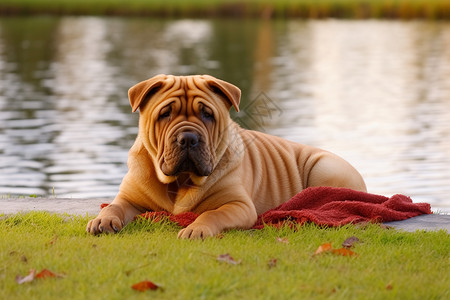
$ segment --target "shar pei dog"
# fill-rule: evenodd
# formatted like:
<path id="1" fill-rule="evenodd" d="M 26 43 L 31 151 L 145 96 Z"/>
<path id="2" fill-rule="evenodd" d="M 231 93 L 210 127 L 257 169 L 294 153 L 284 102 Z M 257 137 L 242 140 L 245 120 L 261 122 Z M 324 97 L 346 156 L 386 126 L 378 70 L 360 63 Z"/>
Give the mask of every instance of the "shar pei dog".
<path id="1" fill-rule="evenodd" d="M 129 152 L 128 163 L 128 172 L 123 179 L 118 194 L 110 205 L 102 209 L 98 216 L 87 224 L 87 232 L 93 234 L 118 232 L 137 215 L 147 211 L 165 211 L 175 214 L 190 212 L 200 214 L 196 220 L 177 234 L 179 238 L 204 238 L 215 235 L 226 229 L 237 228 L 251 228 L 257 220 L 257 216 L 289 200 L 292 196 L 308 187 L 321 186 L 344 187 L 366 192 L 365 183 L 358 171 L 342 158 L 323 150 L 259 132 L 243 129 L 230 118 L 229 111 L 232 106 L 238 111 L 241 93 L 239 88 L 229 83 L 207 75 L 184 76 L 159 75 L 132 86 L 128 93 L 133 113 L 139 109 L 139 133 Z"/>

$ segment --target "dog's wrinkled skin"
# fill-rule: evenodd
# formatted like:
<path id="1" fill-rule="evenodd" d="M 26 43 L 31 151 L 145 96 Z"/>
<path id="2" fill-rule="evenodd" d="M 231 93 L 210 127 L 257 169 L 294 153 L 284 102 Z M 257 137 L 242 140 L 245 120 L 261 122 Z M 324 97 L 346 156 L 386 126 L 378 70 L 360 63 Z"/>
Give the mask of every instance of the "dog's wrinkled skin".
<path id="1" fill-rule="evenodd" d="M 249 228 L 253 226 L 258 215 L 287 201 L 294 195 L 307 187 L 318 186 L 346 187 L 366 192 L 366 186 L 360 174 L 348 163 L 332 153 L 265 134 L 240 128 L 229 116 L 231 106 L 238 110 L 241 91 L 233 85 L 210 76 L 181 76 L 159 75 L 133 86 L 129 91 L 129 97 L 133 112 L 139 109 L 140 113 L 139 134 L 129 153 L 128 166 L 129 170 L 123 180 L 118 194 L 112 203 L 101 211 L 98 217 L 88 222 L 87 231 L 93 234 L 118 232 L 137 215 L 146 211 L 166 211 L 176 214 L 190 211 L 201 215 L 192 224 L 179 232 L 178 238 L 203 238 L 215 235 L 229 228 Z"/>

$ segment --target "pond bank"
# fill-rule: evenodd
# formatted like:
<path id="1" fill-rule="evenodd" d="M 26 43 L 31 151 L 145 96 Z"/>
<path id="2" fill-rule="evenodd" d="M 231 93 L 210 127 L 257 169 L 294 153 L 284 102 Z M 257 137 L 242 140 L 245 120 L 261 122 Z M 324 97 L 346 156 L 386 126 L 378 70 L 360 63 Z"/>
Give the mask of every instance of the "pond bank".
<path id="1" fill-rule="evenodd" d="M 0 4 L 0 15 L 33 15 L 37 14 L 54 15 L 103 15 L 126 16 L 145 16 L 179 18 L 186 17 L 230 17 L 284 18 L 343 18 L 360 19 L 375 18 L 398 19 L 450 19 L 450 2 L 445 0 L 392 0 L 388 1 L 370 0 L 327 0 L 321 1 L 299 0 L 285 0 L 275 1 L 267 0 L 245 1 L 216 0 L 212 1 L 204 0 L 185 1 L 175 0 L 171 1 L 159 0 L 153 1 L 131 0 L 127 1 L 115 0 L 70 0 L 64 1 L 42 0 L 3 0 Z"/>
<path id="2" fill-rule="evenodd" d="M 46 198 L 33 198 L 0 198 L 0 214 L 12 214 L 21 212 L 36 211 L 46 211 L 54 213 L 66 213 L 76 215 L 85 215 L 94 216 L 98 214 L 102 203 L 109 203 L 113 199 L 105 198 L 83 199 L 61 198 L 56 198 L 52 197 Z M 418 230 L 434 231 L 443 229 L 450 233 L 450 215 L 434 214 L 430 215 L 423 215 L 408 219 L 408 220 L 384 223 L 393 227 L 396 229 L 411 232 Z"/>

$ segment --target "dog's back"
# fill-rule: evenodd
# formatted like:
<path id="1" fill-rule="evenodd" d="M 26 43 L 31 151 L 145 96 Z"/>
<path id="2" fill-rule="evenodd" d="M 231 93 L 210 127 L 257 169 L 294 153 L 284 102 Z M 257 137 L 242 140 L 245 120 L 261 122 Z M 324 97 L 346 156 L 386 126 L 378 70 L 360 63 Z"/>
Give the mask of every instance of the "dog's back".
<path id="1" fill-rule="evenodd" d="M 243 162 L 241 166 L 242 178 L 244 186 L 253 200 L 258 214 L 262 213 L 287 201 L 293 196 L 305 188 L 313 186 L 331 186 L 352 188 L 357 190 L 366 191 L 366 186 L 360 174 L 351 165 L 341 158 L 331 153 L 321 149 L 297 143 L 259 132 L 241 129 L 240 133 L 245 146 L 245 152 Z"/>

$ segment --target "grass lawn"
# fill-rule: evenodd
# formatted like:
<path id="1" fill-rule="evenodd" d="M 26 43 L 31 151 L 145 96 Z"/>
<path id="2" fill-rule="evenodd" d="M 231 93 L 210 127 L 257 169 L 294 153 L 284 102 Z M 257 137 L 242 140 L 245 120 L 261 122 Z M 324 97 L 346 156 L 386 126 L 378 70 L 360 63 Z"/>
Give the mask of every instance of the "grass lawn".
<path id="1" fill-rule="evenodd" d="M 410 299 L 450 299 L 450 237 L 445 231 L 408 233 L 385 229 L 377 225 L 369 225 L 364 227 L 348 226 L 337 228 L 319 228 L 313 225 L 306 225 L 295 230 L 288 228 L 239 231 L 226 232 L 219 238 L 211 238 L 203 241 L 177 240 L 178 227 L 166 221 L 155 223 L 140 221 L 132 223 L 117 235 L 90 236 L 84 232 L 88 217 L 58 215 L 41 212 L 0 216 L 0 290 L 3 299 L 145 299 L 149 298 L 166 299 Z M 343 241 L 352 236 L 358 237 L 362 241 L 352 246 L 355 256 L 344 256 L 328 253 L 312 255 L 321 244 L 328 242 L 335 248 L 341 248 Z M 46 269 L 64 276 L 60 278 L 44 278 L 21 284 L 16 283 L 16 275 L 26 276 L 31 269 L 39 270 Z M 131 289 L 132 285 L 144 280 L 149 280 L 159 285 L 160 289 L 141 292 Z M 240 264 L 217 260 L 218 255 L 229 254 Z"/>

